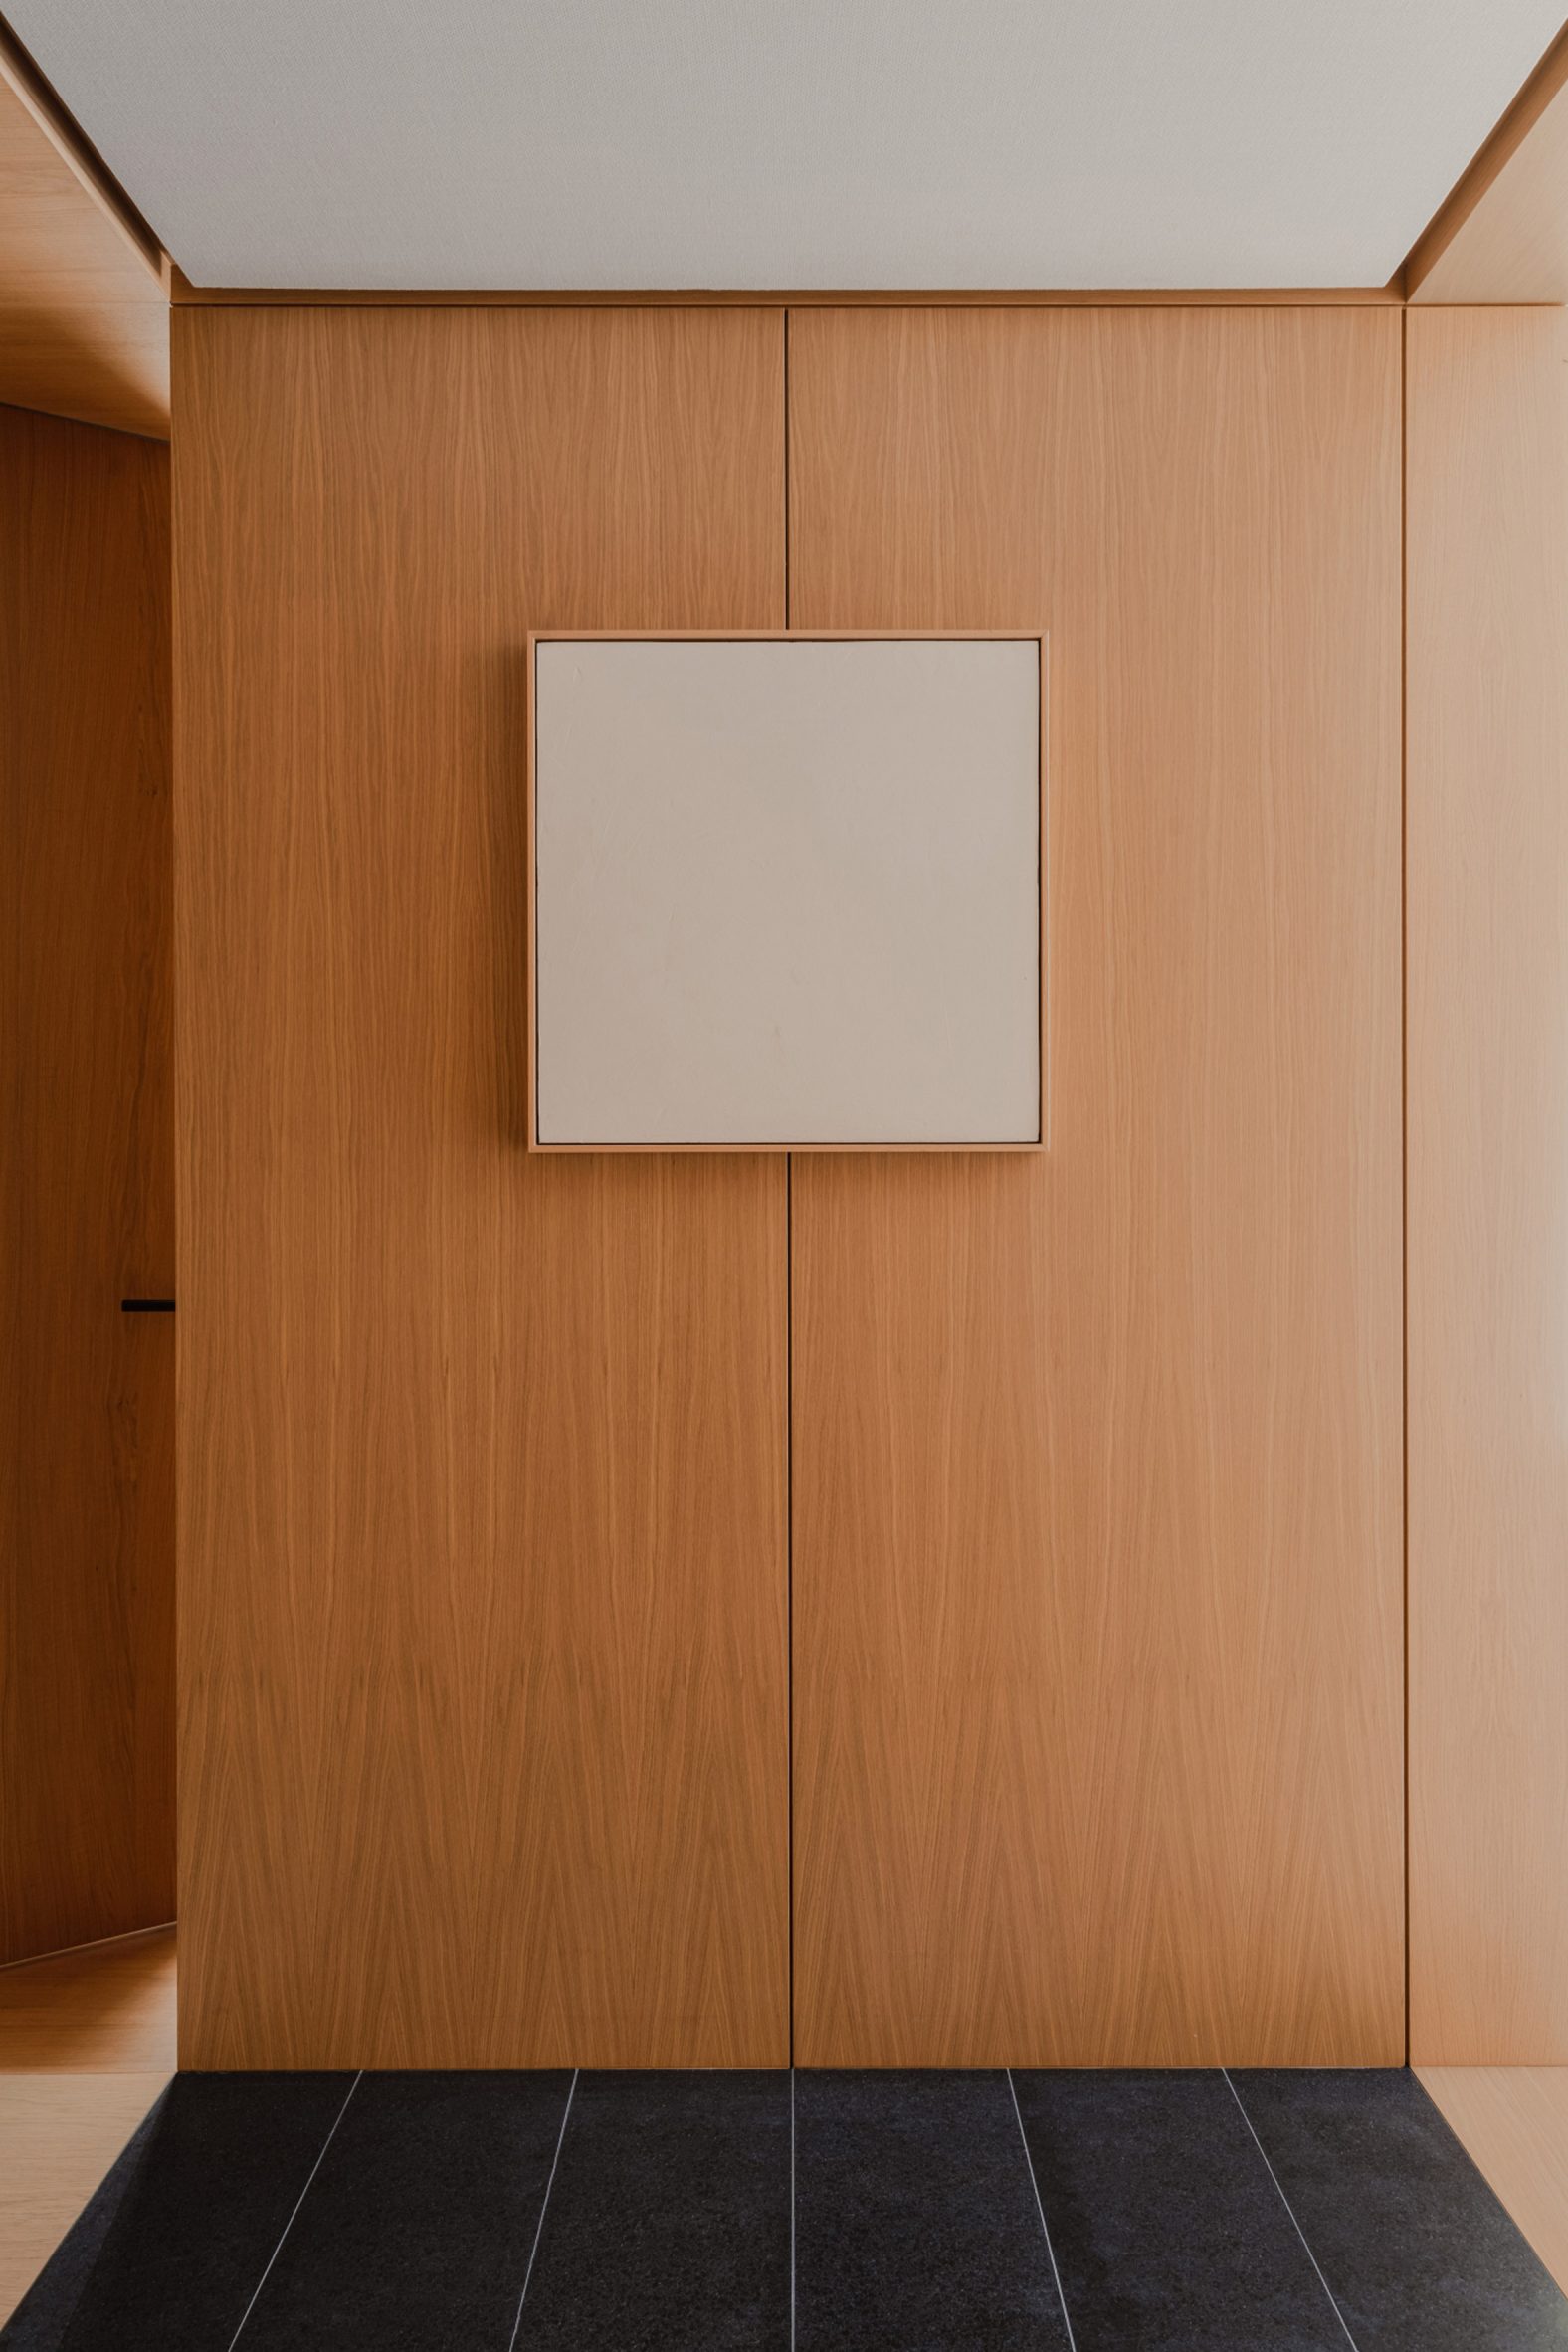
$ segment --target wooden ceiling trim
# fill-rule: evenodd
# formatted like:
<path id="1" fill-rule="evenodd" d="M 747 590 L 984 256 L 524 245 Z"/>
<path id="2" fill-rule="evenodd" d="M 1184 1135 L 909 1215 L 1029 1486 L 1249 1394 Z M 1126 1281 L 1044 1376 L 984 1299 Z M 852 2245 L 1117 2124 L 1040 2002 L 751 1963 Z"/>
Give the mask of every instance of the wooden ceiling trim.
<path id="1" fill-rule="evenodd" d="M 156 235 L 99 156 L 7 24 L 0 17 L 0 78 L 96 206 L 167 294 L 169 261 Z"/>
<path id="2" fill-rule="evenodd" d="M 8 29 L 0 20 L 0 403 L 166 439 L 169 429 L 168 261 L 156 237 L 98 156 Z"/>
<path id="3" fill-rule="evenodd" d="M 1336 289 L 1054 290 L 531 290 L 197 288 L 175 265 L 171 272 L 170 299 L 177 306 L 301 307 L 641 308 L 674 307 L 984 308 L 1244 307 L 1353 306 L 1400 303 L 1404 295 L 1399 275 L 1384 287 Z"/>
<path id="4" fill-rule="evenodd" d="M 1414 247 L 1404 268 L 1408 298 L 1423 304 L 1559 303 L 1568 298 L 1568 30 L 1565 26 Z"/>

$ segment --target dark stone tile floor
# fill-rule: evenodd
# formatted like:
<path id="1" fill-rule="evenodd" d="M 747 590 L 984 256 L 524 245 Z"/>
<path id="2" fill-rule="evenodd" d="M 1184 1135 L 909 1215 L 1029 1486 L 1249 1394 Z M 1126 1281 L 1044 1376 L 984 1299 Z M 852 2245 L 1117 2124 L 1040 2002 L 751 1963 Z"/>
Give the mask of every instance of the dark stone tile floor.
<path id="1" fill-rule="evenodd" d="M 1505 2352 L 1568 2347 L 1568 2306 L 1412 2075 L 1402 2072 L 998 2072 L 189 2075 L 176 2078 L 4 2331 L 4 2352 L 272 2352 L 316 2345 L 344 2352 Z"/>

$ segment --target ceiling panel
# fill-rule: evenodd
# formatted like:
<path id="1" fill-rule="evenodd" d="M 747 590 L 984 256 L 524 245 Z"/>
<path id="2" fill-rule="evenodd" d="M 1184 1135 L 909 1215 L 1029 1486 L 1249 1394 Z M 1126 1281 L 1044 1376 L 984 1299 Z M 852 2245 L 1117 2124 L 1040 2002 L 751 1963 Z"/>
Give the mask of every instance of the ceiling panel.
<path id="1" fill-rule="evenodd" d="M 11 22 L 183 269 L 198 285 L 356 288 L 1135 288 L 1374 285 L 1386 282 L 1558 30 L 1557 0 L 7 0 Z"/>

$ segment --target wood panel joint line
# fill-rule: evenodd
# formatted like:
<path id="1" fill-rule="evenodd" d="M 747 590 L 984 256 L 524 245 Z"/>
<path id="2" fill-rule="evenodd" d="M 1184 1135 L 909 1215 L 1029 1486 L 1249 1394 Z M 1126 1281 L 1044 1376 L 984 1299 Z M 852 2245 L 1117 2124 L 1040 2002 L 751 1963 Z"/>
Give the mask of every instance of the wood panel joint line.
<path id="1" fill-rule="evenodd" d="M 0 1975 L 14 1969 L 38 1966 L 45 1962 L 81 1954 L 96 1952 L 141 1938 L 163 1934 L 174 1928 L 177 1923 L 172 1919 L 120 1931 L 111 1936 L 88 1938 L 73 1944 L 20 1956 L 13 1960 L 0 1962 Z"/>
<path id="2" fill-rule="evenodd" d="M 1411 1833 L 1410 1331 L 1409 919 L 1409 820 L 1408 816 L 1409 655 L 1409 322 L 1407 313 L 1401 317 L 1400 346 L 1400 1162 L 1401 1279 L 1402 1612 L 1405 2049 L 1405 2065 L 1411 2064 L 1412 1905 Z"/>
<path id="3" fill-rule="evenodd" d="M 795 2024 L 796 2018 L 795 1920 L 796 1908 L 794 1722 L 793 1470 L 793 1153 L 785 1152 L 785 1348 L 786 1663 L 787 1949 L 788 2055 L 791 2072 L 792 2195 L 791 2216 L 791 2341 L 794 2335 L 793 2244 L 794 2221 L 793 2188 Z M 790 408 L 789 403 L 790 311 L 783 311 L 782 362 L 783 557 L 784 621 L 786 632 L 791 624 L 790 545 Z"/>
<path id="4" fill-rule="evenodd" d="M 795 1842 L 794 1689 L 793 1505 L 793 1277 L 792 1153 L 785 1153 L 786 1200 L 785 1237 L 785 1357 L 786 1651 L 786 1751 L 788 1951 L 787 1956 L 788 2050 L 792 2078 L 795 2061 L 795 1925 L 796 1903 Z"/>

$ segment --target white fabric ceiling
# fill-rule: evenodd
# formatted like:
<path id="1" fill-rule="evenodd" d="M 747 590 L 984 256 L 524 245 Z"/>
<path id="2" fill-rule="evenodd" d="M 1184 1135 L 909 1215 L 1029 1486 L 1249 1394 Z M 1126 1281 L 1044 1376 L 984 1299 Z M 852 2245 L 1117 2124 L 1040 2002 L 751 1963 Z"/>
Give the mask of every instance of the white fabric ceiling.
<path id="1" fill-rule="evenodd" d="M 1387 280 L 1557 31 L 1564 0 L 5 0 L 11 23 L 187 274 L 202 285 L 359 288 L 1067 288 L 1374 285 Z"/>

